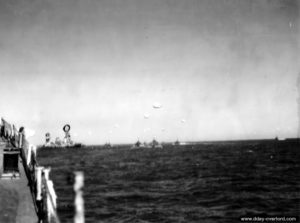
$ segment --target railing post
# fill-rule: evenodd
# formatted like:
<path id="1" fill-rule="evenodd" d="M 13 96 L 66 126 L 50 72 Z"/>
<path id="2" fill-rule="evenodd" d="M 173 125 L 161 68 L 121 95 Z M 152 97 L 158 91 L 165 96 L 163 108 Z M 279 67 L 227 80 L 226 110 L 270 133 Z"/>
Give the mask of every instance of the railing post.
<path id="1" fill-rule="evenodd" d="M 55 216 L 56 210 L 56 201 L 57 197 L 55 192 L 54 189 L 53 185 L 53 181 L 49 180 L 47 181 L 47 185 L 49 192 L 49 194 L 47 194 L 47 206 L 48 210 L 47 208 L 48 216 L 48 221 L 51 222 L 51 218 Z"/>
<path id="2" fill-rule="evenodd" d="M 43 167 L 36 167 L 36 181 L 37 179 L 36 185 L 37 183 L 36 188 L 37 189 L 36 192 L 37 190 L 36 199 L 37 201 L 41 201 L 42 199 L 42 173 Z"/>
<path id="3" fill-rule="evenodd" d="M 48 196 L 49 196 L 47 192 L 46 186 L 44 185 L 42 189 L 43 189 L 42 196 L 42 211 L 41 211 L 43 218 L 42 222 L 45 223 L 50 223 L 49 218 L 49 213 L 48 200 Z"/>
<path id="4" fill-rule="evenodd" d="M 75 197 L 74 206 L 75 204 L 75 210 L 74 223 L 83 223 L 85 222 L 84 215 L 84 208 L 83 191 L 82 191 L 84 184 L 84 176 L 83 172 L 77 171 L 79 172 L 75 172 L 75 181 L 74 185 Z"/>
<path id="5" fill-rule="evenodd" d="M 45 193 L 44 197 L 45 201 L 44 201 L 46 205 L 44 206 L 46 207 L 47 219 L 48 221 L 46 222 L 51 222 L 51 213 L 55 210 L 52 210 L 51 199 L 50 201 L 51 197 L 48 193 L 47 188 L 49 189 L 49 174 L 51 170 L 51 168 L 44 168 L 43 172 L 44 174 L 44 179 L 46 179 L 42 182 L 47 185 L 44 185 Z"/>
<path id="6" fill-rule="evenodd" d="M 19 142 L 18 147 L 21 148 L 22 148 L 23 144 L 23 135 L 20 131 L 19 136 Z"/>
<path id="7" fill-rule="evenodd" d="M 32 150 L 31 152 L 32 148 L 32 146 L 33 145 L 29 144 L 27 153 L 27 157 L 26 162 L 27 162 L 27 166 L 30 164 L 31 160 L 31 154 Z"/>
<path id="8" fill-rule="evenodd" d="M 34 155 L 35 159 L 36 157 L 36 151 L 37 149 L 35 145 L 32 145 L 32 151 Z"/>
<path id="9" fill-rule="evenodd" d="M 54 209 L 56 209 L 57 205 L 56 199 L 57 201 L 57 196 L 55 192 L 54 187 L 53 181 L 49 180 L 48 182 L 48 186 L 49 192 L 52 198 Z"/>
<path id="10" fill-rule="evenodd" d="M 49 174 L 51 170 L 51 169 L 49 166 L 48 168 L 44 168 L 43 170 L 45 178 L 48 182 L 49 179 Z"/>
<path id="11" fill-rule="evenodd" d="M 47 206 L 46 204 L 47 209 L 45 210 L 47 210 L 47 214 L 48 222 L 50 223 L 51 221 L 51 216 L 53 212 L 54 212 L 53 207 L 51 204 L 51 194 L 48 194 L 48 191 L 46 191 L 46 200 Z M 47 184 L 48 190 L 49 188 L 49 182 L 47 179 L 45 183 Z"/>

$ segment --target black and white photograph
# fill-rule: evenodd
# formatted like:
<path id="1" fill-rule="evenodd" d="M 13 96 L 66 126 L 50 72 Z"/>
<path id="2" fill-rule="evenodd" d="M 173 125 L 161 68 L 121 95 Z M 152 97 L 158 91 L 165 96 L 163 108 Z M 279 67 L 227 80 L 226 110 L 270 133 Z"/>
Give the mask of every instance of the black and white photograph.
<path id="1" fill-rule="evenodd" d="M 300 222 L 300 0 L 0 0 L 0 223 L 186 223 L 236 223 L 277 222 L 289 223 Z"/>

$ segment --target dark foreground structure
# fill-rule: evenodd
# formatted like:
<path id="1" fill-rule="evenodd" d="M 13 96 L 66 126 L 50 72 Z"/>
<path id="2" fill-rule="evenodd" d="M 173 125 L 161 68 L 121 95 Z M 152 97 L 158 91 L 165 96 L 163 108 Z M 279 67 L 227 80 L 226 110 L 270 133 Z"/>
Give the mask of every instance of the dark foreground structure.
<path id="1" fill-rule="evenodd" d="M 52 181 L 49 178 L 49 169 L 39 166 L 36 160 L 36 147 L 28 142 L 25 137 L 24 127 L 21 127 L 18 132 L 15 127 L 3 119 L 0 125 L 0 222 L 11 223 L 24 223 L 47 222 L 60 222 L 56 212 L 56 195 L 54 190 Z"/>

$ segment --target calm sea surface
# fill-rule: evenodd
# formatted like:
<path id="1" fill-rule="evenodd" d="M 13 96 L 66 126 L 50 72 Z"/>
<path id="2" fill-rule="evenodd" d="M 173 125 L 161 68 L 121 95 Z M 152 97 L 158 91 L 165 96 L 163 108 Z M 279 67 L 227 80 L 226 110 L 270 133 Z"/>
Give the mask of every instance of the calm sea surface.
<path id="1" fill-rule="evenodd" d="M 84 170 L 85 178 L 84 196 L 86 222 L 210 222 L 240 222 L 240 216 L 299 216 L 300 188 L 299 165 L 300 167 L 299 145 L 279 143 L 272 141 L 253 142 L 218 143 L 181 146 L 166 146 L 162 149 L 131 149 L 125 146 L 113 148 L 93 147 L 66 149 L 38 149 L 38 161 L 40 165 L 52 167 L 50 178 L 53 180 L 58 197 L 58 211 L 62 222 L 73 222 L 74 209 L 73 204 L 74 199 L 73 188 L 73 171 Z"/>

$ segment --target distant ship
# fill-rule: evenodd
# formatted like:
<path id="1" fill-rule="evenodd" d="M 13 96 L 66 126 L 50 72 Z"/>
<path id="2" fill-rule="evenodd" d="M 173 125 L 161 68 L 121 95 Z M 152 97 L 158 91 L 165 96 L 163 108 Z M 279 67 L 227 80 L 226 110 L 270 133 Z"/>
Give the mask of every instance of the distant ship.
<path id="1" fill-rule="evenodd" d="M 187 142 L 180 142 L 178 139 L 171 145 L 176 146 L 180 146 L 187 145 Z"/>
<path id="2" fill-rule="evenodd" d="M 172 144 L 175 146 L 179 146 L 180 145 L 180 141 L 179 143 L 178 139 Z"/>
<path id="3" fill-rule="evenodd" d="M 76 143 L 71 140 L 70 129 L 70 124 L 69 126 L 68 124 L 63 127 L 63 131 L 65 132 L 65 136 L 63 140 L 60 140 L 59 136 L 58 138 L 57 136 L 54 142 L 51 141 L 51 137 L 50 133 L 47 133 L 45 134 L 46 140 L 43 146 L 43 147 L 60 148 L 80 148 L 84 146 L 82 143 Z"/>
<path id="4" fill-rule="evenodd" d="M 108 148 L 106 149 L 111 148 L 112 148 L 112 146 L 109 142 L 104 144 L 104 148 Z"/>
<path id="5" fill-rule="evenodd" d="M 145 148 L 145 144 L 147 143 L 142 144 L 139 140 L 130 148 L 132 149 L 136 149 Z"/>
<path id="6" fill-rule="evenodd" d="M 153 139 L 151 143 L 147 144 L 146 142 L 142 143 L 138 140 L 131 148 L 132 149 L 150 148 L 157 148 L 161 149 L 163 148 L 162 144 L 159 143 L 159 142 L 154 139 Z"/>
<path id="7" fill-rule="evenodd" d="M 157 148 L 162 149 L 163 148 L 162 144 L 159 143 L 159 142 L 154 139 L 153 139 L 151 143 L 150 142 L 150 147 L 153 148 Z"/>

